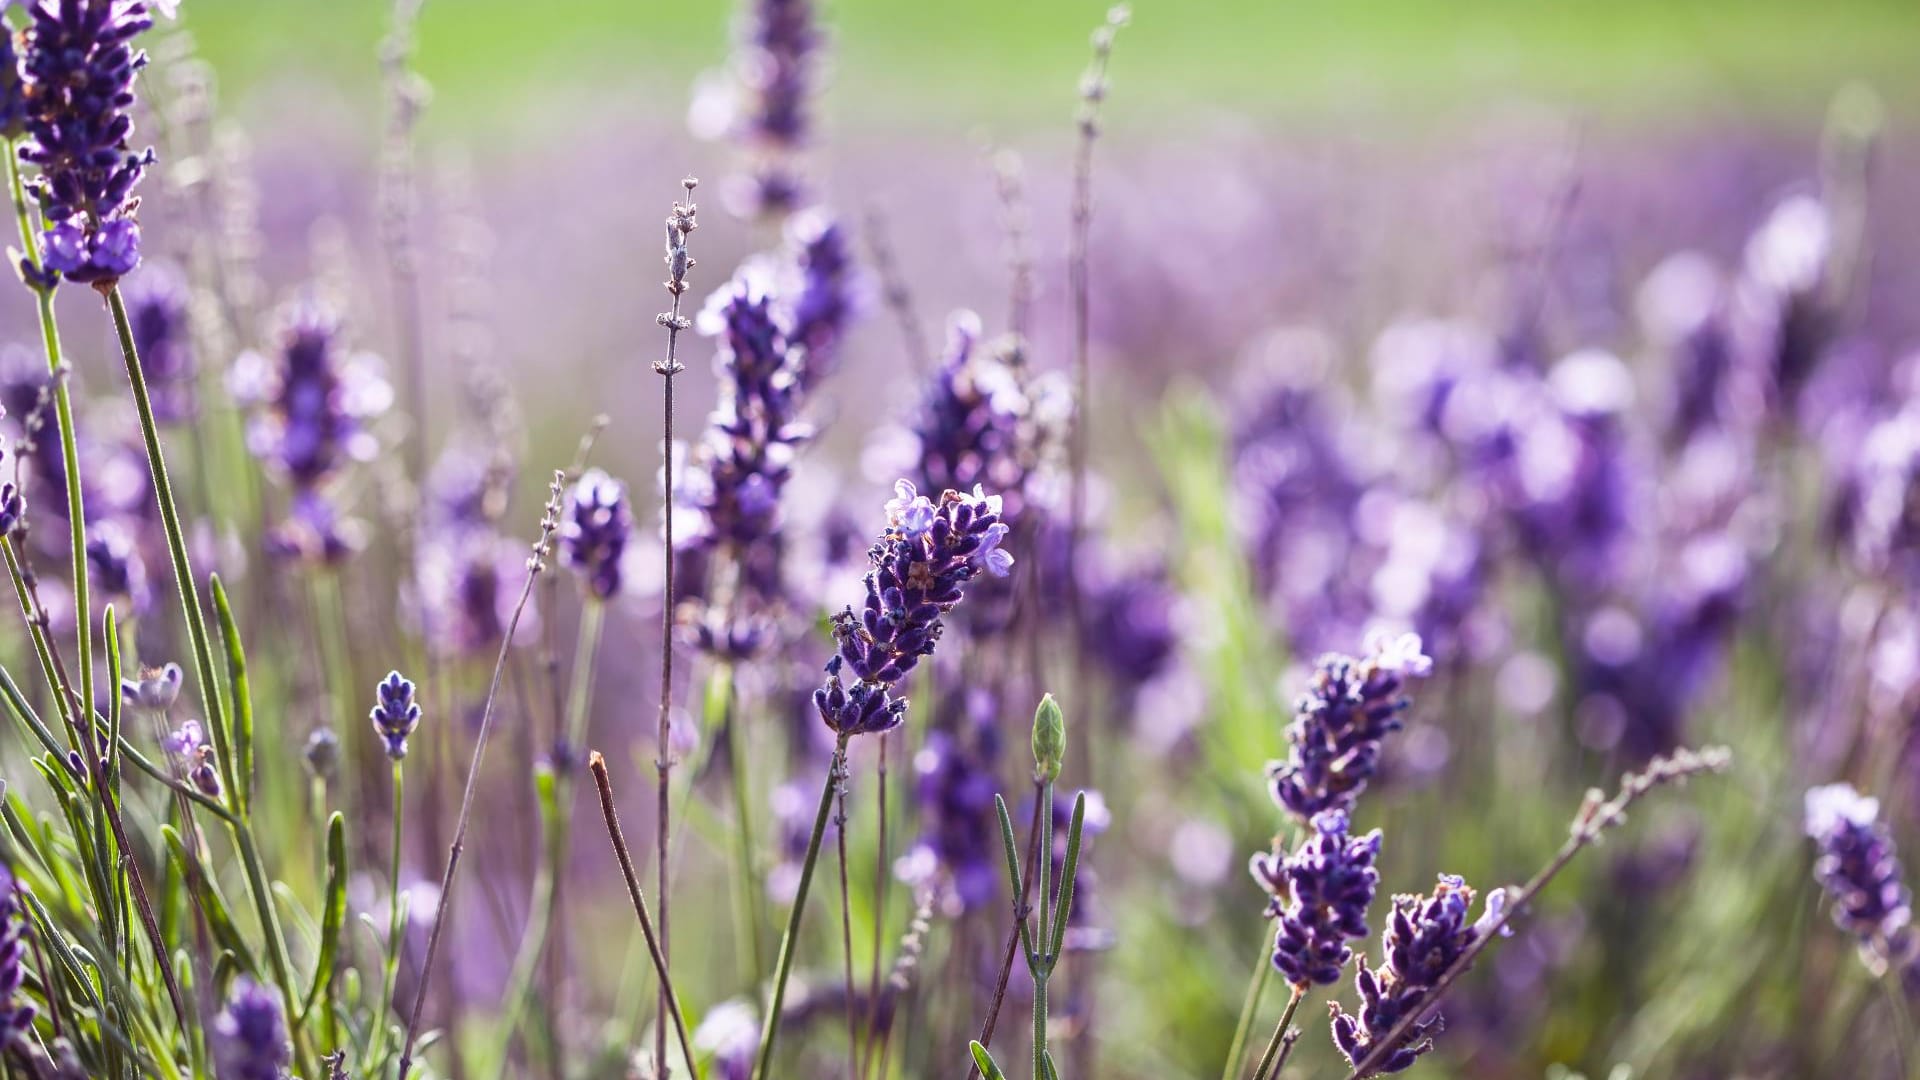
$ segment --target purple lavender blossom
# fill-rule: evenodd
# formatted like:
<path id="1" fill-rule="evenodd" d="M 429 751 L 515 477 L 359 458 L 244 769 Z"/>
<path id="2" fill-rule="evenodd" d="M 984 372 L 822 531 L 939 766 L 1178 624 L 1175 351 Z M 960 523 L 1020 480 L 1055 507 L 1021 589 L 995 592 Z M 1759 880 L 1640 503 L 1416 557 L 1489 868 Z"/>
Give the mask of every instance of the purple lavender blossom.
<path id="1" fill-rule="evenodd" d="M 983 570 L 1000 577 L 1010 572 L 1014 557 L 1000 546 L 1008 530 L 1000 520 L 1001 500 L 977 488 L 971 496 L 948 489 L 936 505 L 905 479 L 895 483 L 896 498 L 887 503 L 888 527 L 869 552 L 870 569 L 865 577 L 866 599 L 859 617 L 849 608 L 833 618 L 838 651 L 826 666 L 828 678 L 814 696 L 815 705 L 828 727 L 843 736 L 888 731 L 903 721 L 908 702 L 891 696 L 890 689 L 933 651 L 942 631 L 944 614 L 962 600 L 967 584 Z M 841 680 L 843 669 L 859 680 L 848 688 Z"/>
<path id="2" fill-rule="evenodd" d="M 1864 963 L 1878 976 L 1891 965 L 1912 963 L 1916 945 L 1911 926 L 1911 895 L 1902 879 L 1903 870 L 1889 832 L 1879 820 L 1879 800 L 1863 796 L 1849 784 L 1841 783 L 1812 788 L 1805 796 L 1805 827 L 1807 833 L 1820 847 L 1813 874 L 1832 900 L 1834 923 L 1857 939 Z"/>
<path id="3" fill-rule="evenodd" d="M 271 991 L 244 975 L 235 979 L 224 1008 L 214 1019 L 211 1030 L 217 1080 L 283 1080 L 288 1076 L 292 1058 L 292 1050 L 281 1002 Z"/>
<path id="4" fill-rule="evenodd" d="M 997 782 L 995 768 L 1000 752 L 998 694 L 987 687 L 973 686 L 942 698 L 940 713 L 912 763 L 922 831 L 915 843 L 895 864 L 896 876 L 920 892 L 932 892 L 936 908 L 952 918 L 992 903 L 1004 872 L 998 836 L 991 827 Z"/>
<path id="5" fill-rule="evenodd" d="M 329 567 L 341 565 L 364 545 L 364 532 L 360 522 L 342 515 L 329 493 L 312 490 L 297 490 L 284 519 L 272 525 L 264 539 L 267 552 L 278 558 Z"/>
<path id="6" fill-rule="evenodd" d="M 1375 864 L 1383 835 L 1378 829 L 1357 838 L 1350 836 L 1348 814 L 1335 808 L 1315 815 L 1311 822 L 1313 832 L 1291 856 L 1275 852 L 1255 854 L 1249 864 L 1253 877 L 1269 893 L 1268 917 L 1278 919 L 1272 962 L 1295 988 L 1334 984 L 1353 953 L 1347 941 L 1367 936 L 1366 913 L 1374 898 L 1379 876 Z"/>
<path id="7" fill-rule="evenodd" d="M 237 399 L 260 407 L 248 430 L 249 449 L 289 478 L 297 492 L 317 489 L 349 463 L 371 460 L 379 446 L 365 423 L 387 410 L 392 400 L 391 388 L 372 371 L 368 359 L 342 356 L 340 319 L 332 310 L 316 301 L 295 303 L 284 312 L 277 360 L 269 361 L 255 352 L 243 355 L 235 366 L 232 388 Z"/>
<path id="8" fill-rule="evenodd" d="M 24 985 L 26 964 L 22 908 L 17 896 L 18 886 L 9 867 L 0 864 L 0 1050 L 10 1046 L 14 1041 L 29 1031 L 36 1011 L 32 1004 L 24 1000 L 21 992 Z"/>
<path id="9" fill-rule="evenodd" d="M 385 743 L 386 752 L 390 759 L 397 762 L 405 758 L 408 752 L 408 740 L 420 721 L 422 710 L 416 699 L 416 686 L 396 671 L 392 671 L 377 687 L 376 703 L 370 713 L 370 718 L 377 732 Z"/>
<path id="10" fill-rule="evenodd" d="M 130 152 L 134 77 L 146 65 L 146 55 L 131 48 L 133 39 L 153 25 L 147 5 L 137 0 L 34 0 L 26 6 L 32 20 L 27 30 L 24 72 L 29 113 L 21 158 L 40 170 L 32 188 L 47 226 L 40 239 L 45 269 L 78 282 L 109 286 L 139 265 L 138 201 L 132 191 L 154 158 L 152 150 Z"/>
<path id="11" fill-rule="evenodd" d="M 144 560 L 129 530 L 118 521 L 104 521 L 90 528 L 87 539 L 86 554 L 91 581 L 103 596 L 126 607 L 133 614 L 143 613 L 150 607 L 152 596 L 149 589 Z"/>
<path id="12" fill-rule="evenodd" d="M 122 697 L 127 706 L 152 714 L 161 714 L 172 708 L 178 698 L 185 674 L 178 664 L 170 662 L 160 667 L 143 669 L 137 679 L 122 679 Z"/>
<path id="13" fill-rule="evenodd" d="M 163 424 L 191 421 L 197 412 L 193 383 L 194 370 L 187 287 L 171 269 L 157 263 L 129 284 L 124 291 L 131 327 L 156 419 Z"/>
<path id="14" fill-rule="evenodd" d="M 1400 715 L 1410 704 L 1404 693 L 1408 680 L 1427 676 L 1433 667 L 1416 634 L 1405 634 L 1395 638 L 1376 632 L 1368 635 L 1362 659 L 1331 653 L 1320 658 L 1308 687 L 1296 704 L 1296 718 L 1288 729 L 1289 757 L 1266 766 L 1270 790 L 1277 804 L 1305 821 L 1328 809 L 1349 810 L 1377 769 L 1382 739 L 1401 726 Z"/>
<path id="15" fill-rule="evenodd" d="M 796 418 L 801 399 L 799 364 L 775 311 L 770 287 L 771 271 L 762 264 L 749 263 L 709 299 L 698 321 L 702 333 L 719 334 L 721 347 L 715 361 L 721 376 L 721 394 L 700 449 L 698 465 L 684 480 L 685 504 L 700 513 L 699 529 L 690 544 L 731 548 L 743 563 L 754 562 L 748 552 L 773 542 L 779 526 L 779 500 L 798 448 L 812 437 L 812 429 Z"/>
<path id="16" fill-rule="evenodd" d="M 1029 403 L 1017 372 L 1007 363 L 1004 355 L 981 347 L 981 324 L 978 315 L 963 310 L 950 317 L 946 352 L 921 401 L 912 430 L 917 449 L 916 475 L 928 490 L 969 490 L 978 483 L 1000 493 L 1010 521 L 1018 518 L 1032 461 L 1024 430 L 1028 422 Z"/>
<path id="17" fill-rule="evenodd" d="M 1404 1017 L 1424 1010 L 1427 994 L 1456 966 L 1475 942 L 1487 932 L 1506 907 L 1504 890 L 1489 893 L 1481 920 L 1470 925 L 1467 920 L 1475 893 L 1461 878 L 1442 874 L 1431 896 L 1399 895 L 1393 898 L 1394 910 L 1381 939 L 1386 962 L 1375 970 L 1360 966 L 1354 980 L 1362 1001 L 1357 1016 L 1348 1014 L 1336 1003 L 1331 1005 L 1333 1039 L 1350 1064 L 1357 1067 Z M 1429 1050 L 1444 1024 L 1437 1012 L 1418 1021 L 1378 1064 L 1379 1074 L 1402 1072 Z"/>
<path id="18" fill-rule="evenodd" d="M 719 1004 L 708 1010 L 691 1036 L 693 1049 L 711 1062 L 711 1080 L 750 1080 L 760 1039 L 760 1022 L 754 1006 L 742 1000 L 730 1000 Z"/>
<path id="19" fill-rule="evenodd" d="M 803 389 L 814 388 L 836 365 L 840 344 L 859 308 L 854 259 L 846 227 L 818 207 L 793 215 L 786 227 L 786 244 L 791 253 L 798 284 L 785 315 L 787 341 L 806 351 L 797 376 Z"/>
<path id="20" fill-rule="evenodd" d="M 1824 355 L 1832 335 L 1834 316 L 1829 295 L 1835 239 L 1831 209 L 1820 199 L 1810 194 L 1795 194 L 1780 201 L 1749 240 L 1734 297 L 1734 312 L 1744 353 L 1757 366 L 1771 397 L 1788 406 L 1795 402 Z"/>
<path id="21" fill-rule="evenodd" d="M 772 215 L 788 213 L 805 202 L 805 189 L 796 159 L 806 145 L 810 129 L 809 100 L 815 77 L 815 57 L 822 40 L 811 0 L 752 0 L 743 22 L 734 70 L 739 96 L 732 119 L 733 132 L 753 157 L 752 171 L 731 199 L 740 213 Z"/>
<path id="22" fill-rule="evenodd" d="M 560 531 L 562 561 L 583 574 L 590 594 L 600 600 L 610 599 L 620 592 L 622 584 L 622 563 L 633 526 L 625 486 L 599 469 L 590 469 L 581 476 L 571 489 Z"/>
<path id="23" fill-rule="evenodd" d="M 498 649 L 519 599 L 519 585 L 525 574 L 525 546 L 482 526 L 460 529 L 443 528 L 430 535 L 420 546 L 416 579 L 418 615 L 433 647 L 447 656 L 489 655 Z M 531 600 L 522 614 L 518 633 L 524 641 L 537 630 L 538 617 Z"/>

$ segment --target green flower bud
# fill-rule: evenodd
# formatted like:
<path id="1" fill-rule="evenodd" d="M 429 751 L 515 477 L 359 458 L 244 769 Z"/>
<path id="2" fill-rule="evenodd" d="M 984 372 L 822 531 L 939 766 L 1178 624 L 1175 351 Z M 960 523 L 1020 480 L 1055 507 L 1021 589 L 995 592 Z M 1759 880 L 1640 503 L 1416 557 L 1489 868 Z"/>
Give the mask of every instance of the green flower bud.
<path id="1" fill-rule="evenodd" d="M 1051 781 L 1058 778 L 1066 750 L 1064 716 L 1054 697 L 1049 693 L 1044 695 L 1035 713 L 1032 731 L 1032 749 L 1035 761 L 1035 779 Z"/>

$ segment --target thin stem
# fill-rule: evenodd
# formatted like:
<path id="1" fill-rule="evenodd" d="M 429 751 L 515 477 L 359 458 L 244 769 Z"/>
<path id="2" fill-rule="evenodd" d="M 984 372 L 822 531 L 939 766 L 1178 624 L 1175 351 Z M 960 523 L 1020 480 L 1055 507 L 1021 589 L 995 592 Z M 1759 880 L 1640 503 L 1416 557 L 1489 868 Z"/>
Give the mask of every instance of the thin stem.
<path id="1" fill-rule="evenodd" d="M 991 1043 L 1004 1002 L 1017 947 L 1027 934 L 1027 921 L 1031 915 L 1030 896 L 1039 850 L 1039 837 L 1041 814 L 1045 808 L 1039 797 L 1039 785 L 1035 784 L 1034 814 L 1030 827 L 1026 857 L 1026 873 L 1022 878 L 1020 895 L 1014 898 L 1013 924 L 1009 929 L 1008 938 L 992 1001 L 978 1041 L 985 1047 L 991 1048 Z M 968 1080 L 980 1075 L 977 1064 L 969 1064 Z"/>
<path id="2" fill-rule="evenodd" d="M 589 767 L 594 776 L 609 836 L 617 857 L 657 975 L 672 1019 L 689 1076 L 698 1075 L 683 1012 L 673 987 L 663 943 L 657 936 L 646 906 L 633 861 L 621 830 L 607 768 L 603 757 L 597 750 L 590 755 Z"/>
<path id="3" fill-rule="evenodd" d="M 777 961 L 773 984 L 764 1019 L 760 1046 L 751 1080 L 771 1080 L 770 1066 L 778 1033 L 782 1006 L 813 872 L 833 802 L 838 776 L 844 764 L 849 736 L 843 733 L 838 738 L 828 776 L 823 786 L 814 824 L 811 831 Z"/>
<path id="4" fill-rule="evenodd" d="M 855 1003 L 855 984 L 850 906 L 851 902 L 848 869 L 847 842 L 847 770 L 843 767 L 837 788 L 838 812 L 834 822 L 835 826 L 840 886 L 840 907 L 843 941 L 847 1031 L 849 1060 L 847 1077 L 852 1080 L 862 1075 L 859 1042 L 859 1018 Z"/>
<path id="5" fill-rule="evenodd" d="M 1221 1080 L 1231 1080 L 1238 1075 L 1259 1006 L 1274 969 L 1265 943 L 1269 933 L 1263 920 L 1261 940 L 1262 947 L 1256 951 L 1256 968 L 1250 980 L 1232 1041 L 1229 1047 Z"/>
<path id="6" fill-rule="evenodd" d="M 1084 537 L 1087 507 L 1087 474 L 1091 424 L 1090 336 L 1090 237 L 1093 207 L 1093 155 L 1099 132 L 1099 108 L 1105 98 L 1107 70 L 1116 29 L 1126 20 L 1125 7 L 1115 7 L 1109 14 L 1107 24 L 1095 33 L 1093 59 L 1081 87 L 1082 102 L 1078 120 L 1079 136 L 1074 157 L 1068 267 L 1073 323 L 1074 406 L 1070 434 L 1069 565 L 1076 565 Z M 1074 679 L 1071 690 L 1084 701 L 1087 695 L 1088 651 L 1085 646 L 1084 600 L 1078 574 L 1068 582 L 1069 617 L 1073 633 Z M 1072 753 L 1085 763 L 1088 778 L 1097 776 L 1093 751 L 1098 740 L 1091 738 L 1090 723 L 1073 725 L 1078 744 Z"/>
<path id="7" fill-rule="evenodd" d="M 1279 1065 L 1278 1061 L 1283 1045 L 1290 1048 L 1292 1040 L 1288 1036 L 1290 1026 L 1299 1007 L 1306 996 L 1306 988 L 1295 984 L 1291 989 L 1290 1000 L 1282 1015 L 1253 1075 L 1253 1080 L 1266 1080 L 1270 1073 L 1277 1073 Z"/>
<path id="8" fill-rule="evenodd" d="M 404 778 L 403 761 L 395 760 L 392 765 L 392 834 L 390 864 L 390 914 L 387 944 L 379 1007 L 374 1015 L 366 1064 L 367 1068 L 385 1072 L 383 1055 L 390 1023 L 389 1017 L 395 993 L 403 927 L 401 880 L 403 842 Z"/>
<path id="9" fill-rule="evenodd" d="M 89 709 L 94 699 L 91 614 L 82 482 L 67 373 L 53 305 L 53 287 L 32 286 L 54 398 L 66 489 L 76 624 L 80 689 Z M 17 138 L 4 142 L 9 184 L 24 258 L 37 274 L 43 269 L 28 204 L 20 164 Z"/>
<path id="10" fill-rule="evenodd" d="M 719 689 L 726 696 L 720 717 L 728 738 L 729 767 L 735 815 L 736 904 L 747 944 L 744 954 L 748 965 L 747 987 L 757 987 L 765 976 L 760 885 L 754 861 L 752 802 L 747 743 L 737 707 L 738 698 L 734 666 L 726 661 L 713 677 L 723 681 Z"/>
<path id="11" fill-rule="evenodd" d="M 655 764 L 657 779 L 656 831 L 657 882 L 662 968 L 655 1037 L 655 1062 L 665 1061 L 665 1022 L 669 1002 L 665 969 L 670 959 L 669 887 L 671 826 L 671 710 L 672 704 L 674 607 L 676 602 L 674 512 L 676 462 L 674 458 L 674 376 L 684 368 L 677 360 L 678 334 L 690 324 L 680 311 L 687 287 L 686 274 L 695 263 L 688 252 L 688 236 L 697 226 L 693 193 L 699 181 L 690 175 L 681 182 L 687 198 L 672 207 L 666 222 L 665 260 L 669 274 L 665 286 L 671 297 L 671 309 L 656 320 L 668 330 L 666 358 L 653 366 L 663 380 L 663 536 L 664 590 L 662 603 L 661 682 Z"/>
<path id="12" fill-rule="evenodd" d="M 873 957 L 869 983 L 868 1034 L 869 1048 L 879 1035 L 882 957 L 889 877 L 888 812 L 888 762 L 889 732 L 881 732 L 879 736 L 876 789 L 878 804 L 878 829 L 873 908 Z"/>
<path id="13" fill-rule="evenodd" d="M 1038 939 L 1044 948 L 1051 937 L 1051 892 L 1052 812 L 1053 780 L 1042 781 L 1039 801 L 1036 807 L 1039 837 L 1037 867 L 1039 907 Z M 1028 961 L 1034 985 L 1032 1013 L 1033 1033 L 1033 1080 L 1047 1080 L 1046 1069 L 1048 1014 L 1048 981 L 1052 968 L 1052 957 L 1029 948 Z"/>
<path id="14" fill-rule="evenodd" d="M 436 957 L 471 816 L 473 800 L 492 728 L 498 691 L 513 640 L 540 573 L 545 569 L 545 562 L 558 521 L 560 499 L 565 473 L 556 472 L 542 519 L 539 539 L 534 543 L 524 586 L 504 633 L 484 703 L 448 861 L 441 880 L 438 903 L 409 1020 L 396 1080 L 405 1080 L 410 1070 L 433 965 Z"/>

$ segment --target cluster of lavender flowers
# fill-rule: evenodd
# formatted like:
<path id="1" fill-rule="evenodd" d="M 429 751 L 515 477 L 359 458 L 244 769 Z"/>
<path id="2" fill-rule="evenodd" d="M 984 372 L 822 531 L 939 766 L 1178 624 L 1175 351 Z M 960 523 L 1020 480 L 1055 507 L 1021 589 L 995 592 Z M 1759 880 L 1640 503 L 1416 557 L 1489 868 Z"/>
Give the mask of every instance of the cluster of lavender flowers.
<path id="1" fill-rule="evenodd" d="M 221 1080 L 287 1080 L 293 1056 L 285 1015 L 280 999 L 272 992 L 244 975 L 235 980 L 225 1005 L 213 1021 L 211 1031 L 216 1071 Z"/>
<path id="2" fill-rule="evenodd" d="M 1383 834 L 1377 829 L 1357 838 L 1350 835 L 1347 811 L 1332 808 L 1312 816 L 1311 834 L 1291 856 L 1272 852 L 1253 855 L 1249 868 L 1256 880 L 1270 895 L 1267 916 L 1279 920 L 1273 955 L 1273 964 L 1295 987 L 1336 983 L 1352 954 L 1347 941 L 1368 935 L 1366 916 L 1378 885 L 1377 859 Z"/>
<path id="3" fill-rule="evenodd" d="M 978 488 L 970 495 L 945 490 L 937 504 L 904 479 L 896 483 L 896 497 L 887 504 L 888 527 L 868 553 L 871 567 L 865 577 L 866 600 L 858 617 L 850 607 L 832 620 L 838 650 L 826 665 L 827 681 L 814 695 L 815 706 L 827 727 L 841 736 L 886 732 L 903 721 L 907 700 L 892 696 L 891 689 L 933 651 L 943 628 L 943 615 L 961 599 L 969 582 L 983 571 L 1000 577 L 1009 573 L 1014 557 L 1001 546 L 1009 528 L 1000 519 L 1002 501 Z M 842 681 L 843 672 L 856 679 L 850 687 Z"/>
<path id="4" fill-rule="evenodd" d="M 632 529 L 632 520 L 625 486 L 599 469 L 591 469 L 582 474 L 569 493 L 560 532 L 561 561 L 580 573 L 591 596 L 603 602 L 619 594 L 623 584 L 622 567 Z"/>
<path id="5" fill-rule="evenodd" d="M 0 1053 L 30 1031 L 36 1008 L 20 998 L 26 975 L 26 946 L 21 904 L 17 894 L 19 887 L 9 867 L 0 864 Z"/>
<path id="6" fill-rule="evenodd" d="M 23 72 L 26 140 L 20 147 L 20 159 L 39 168 L 32 189 L 46 227 L 39 238 L 43 280 L 25 264 L 30 283 L 50 287 L 61 277 L 107 289 L 140 264 L 139 201 L 132 192 L 154 158 L 152 150 L 130 151 L 134 77 L 146 64 L 146 55 L 133 49 L 132 40 L 153 26 L 148 6 L 138 0 L 36 0 L 30 4 Z"/>
<path id="7" fill-rule="evenodd" d="M 373 459 L 379 443 L 367 424 L 390 408 L 393 394 L 370 356 L 343 356 L 341 318 L 321 300 L 309 299 L 292 304 L 283 314 L 277 356 L 271 360 L 251 350 L 234 362 L 229 387 L 236 400 L 256 410 L 248 431 L 248 448 L 288 481 L 291 501 L 286 519 L 274 530 L 272 548 L 279 555 L 328 566 L 350 556 L 359 544 L 357 527 L 341 515 L 335 490 L 346 466 Z"/>
<path id="8" fill-rule="evenodd" d="M 1504 894 L 1500 889 L 1489 895 L 1480 921 L 1467 923 L 1475 893 L 1460 877 L 1441 875 L 1432 894 L 1394 896 L 1392 916 L 1381 938 L 1386 962 L 1373 970 L 1360 965 L 1354 981 L 1362 1001 L 1357 1014 L 1347 1014 L 1337 1003 L 1330 1006 L 1333 1039 L 1345 1057 L 1356 1068 L 1378 1049 L 1404 1019 L 1430 1010 L 1429 994 L 1460 964 L 1473 944 L 1489 932 L 1504 910 Z M 1378 1064 L 1377 1073 L 1402 1072 L 1429 1050 L 1444 1025 L 1440 1015 L 1435 1012 L 1415 1021 Z"/>
<path id="9" fill-rule="evenodd" d="M 1402 726 L 1401 715 L 1410 703 L 1403 691 L 1408 679 L 1424 677 L 1432 671 L 1432 660 L 1422 652 L 1420 638 L 1412 633 L 1393 637 L 1377 632 L 1369 635 L 1363 658 L 1328 653 L 1318 661 L 1308 687 L 1296 704 L 1296 718 L 1288 729 L 1289 757 L 1267 765 L 1270 792 L 1278 806 L 1304 820 L 1328 810 L 1349 811 L 1378 768 L 1383 738 Z"/>
<path id="10" fill-rule="evenodd" d="M 1839 783 L 1813 788 L 1805 796 L 1805 831 L 1820 848 L 1813 875 L 1831 899 L 1835 924 L 1857 939 L 1863 961 L 1876 976 L 1896 968 L 1907 981 L 1920 981 L 1920 943 L 1912 928 L 1911 895 L 1903 880 L 1903 870 L 1887 826 L 1879 820 L 1879 800 L 1862 795 L 1849 784 Z"/>

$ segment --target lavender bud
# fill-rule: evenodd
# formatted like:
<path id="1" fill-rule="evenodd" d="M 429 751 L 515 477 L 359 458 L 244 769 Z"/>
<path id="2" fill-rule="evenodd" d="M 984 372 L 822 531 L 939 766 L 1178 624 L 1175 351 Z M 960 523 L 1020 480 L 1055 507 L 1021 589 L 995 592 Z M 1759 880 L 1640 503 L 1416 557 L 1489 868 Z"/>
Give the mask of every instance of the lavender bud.
<path id="1" fill-rule="evenodd" d="M 1255 880 L 1270 894 L 1267 915 L 1278 919 L 1272 962 L 1294 987 L 1335 984 L 1352 953 L 1347 940 L 1367 936 L 1366 914 L 1378 885 L 1377 858 L 1383 834 L 1377 829 L 1361 837 L 1350 837 L 1348 815 L 1338 809 L 1319 812 L 1311 821 L 1314 832 L 1293 855 L 1283 857 L 1276 853 L 1256 854 L 1249 865 Z"/>
<path id="2" fill-rule="evenodd" d="M 143 669 L 138 679 L 125 679 L 122 683 L 122 697 L 125 705 L 147 713 L 163 713 L 172 708 L 180 693 L 184 673 L 178 664 L 171 662 L 161 667 Z"/>
<path id="3" fill-rule="evenodd" d="M 408 740 L 421 719 L 421 708 L 415 700 L 415 685 L 393 670 L 377 687 L 377 701 L 369 714 L 376 731 L 385 742 L 386 752 L 390 759 L 397 762 L 405 758 L 408 751 Z"/>
<path id="4" fill-rule="evenodd" d="M 235 980 L 224 1008 L 214 1019 L 211 1032 L 217 1080 L 285 1080 L 292 1060 L 292 1050 L 280 1001 L 274 993 L 244 975 Z"/>
<path id="5" fill-rule="evenodd" d="M 40 168 L 33 189 L 47 227 L 40 239 L 45 268 L 78 282 L 109 286 L 139 265 L 138 201 L 132 191 L 154 158 L 151 148 L 137 154 L 128 149 L 135 74 L 146 65 L 146 55 L 134 51 L 130 42 L 153 24 L 146 4 L 137 1 L 104 3 L 94 0 L 42 0 L 29 6 L 24 74 L 29 112 L 21 159 Z"/>
<path id="6" fill-rule="evenodd" d="M 1052 694 L 1048 693 L 1043 696 L 1034 716 L 1031 738 L 1036 780 L 1052 781 L 1058 778 L 1066 750 L 1063 714 Z"/>
<path id="7" fill-rule="evenodd" d="M 1272 797 L 1282 808 L 1305 820 L 1327 809 L 1349 810 L 1377 769 L 1383 737 L 1402 726 L 1399 718 L 1410 702 L 1403 693 L 1407 680 L 1429 675 L 1432 665 L 1415 634 L 1389 637 L 1376 631 L 1366 637 L 1366 655 L 1359 659 L 1333 653 L 1320 657 L 1308 689 L 1296 704 L 1296 718 L 1288 728 L 1289 758 L 1269 763 L 1267 770 Z"/>
<path id="8" fill-rule="evenodd" d="M 329 779 L 335 774 L 339 760 L 339 738 L 332 728 L 323 726 L 313 730 L 307 738 L 303 751 L 303 757 L 307 768 L 314 777 L 324 780 Z"/>
<path id="9" fill-rule="evenodd" d="M 221 780 L 213 762 L 210 748 L 203 747 L 200 757 L 188 772 L 188 781 L 200 792 L 210 798 L 218 799 L 222 793 Z"/>
<path id="10" fill-rule="evenodd" d="M 602 601 L 619 594 L 622 582 L 621 564 L 632 525 L 625 486 L 600 470 L 591 468 L 581 476 L 572 489 L 560 535 L 563 562 L 584 574 L 590 594 Z"/>

